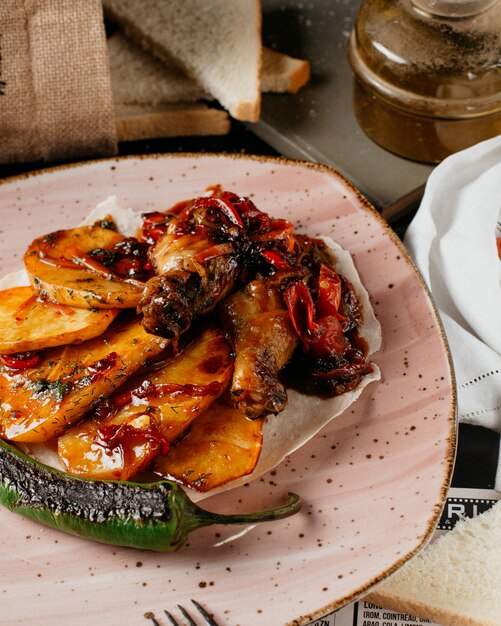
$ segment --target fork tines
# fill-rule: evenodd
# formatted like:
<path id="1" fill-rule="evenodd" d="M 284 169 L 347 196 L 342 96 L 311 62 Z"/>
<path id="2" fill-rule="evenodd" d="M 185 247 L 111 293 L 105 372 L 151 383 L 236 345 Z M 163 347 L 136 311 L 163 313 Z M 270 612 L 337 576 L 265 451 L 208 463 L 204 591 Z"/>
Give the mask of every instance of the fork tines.
<path id="1" fill-rule="evenodd" d="M 199 603 L 192 599 L 191 601 L 197 610 L 200 615 L 204 618 L 206 626 L 218 626 L 217 622 L 214 619 Z M 197 622 L 195 622 L 192 616 L 180 605 L 178 605 L 178 608 L 181 613 L 189 626 L 197 626 Z M 181 625 L 168 610 L 163 610 L 166 616 L 172 626 L 181 626 Z M 151 618 L 154 626 L 161 626 L 155 618 Z"/>

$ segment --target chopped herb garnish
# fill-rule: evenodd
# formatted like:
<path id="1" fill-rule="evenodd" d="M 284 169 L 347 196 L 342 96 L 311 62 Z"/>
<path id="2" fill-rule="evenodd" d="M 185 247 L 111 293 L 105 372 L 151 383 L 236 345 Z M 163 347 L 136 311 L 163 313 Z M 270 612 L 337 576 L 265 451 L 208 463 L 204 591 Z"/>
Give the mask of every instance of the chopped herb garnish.
<path id="1" fill-rule="evenodd" d="M 49 381 L 43 378 L 41 378 L 34 382 L 34 390 L 35 394 L 47 393 L 54 394 L 57 400 L 62 400 L 71 390 L 71 382 L 53 381 Z"/>
<path id="2" fill-rule="evenodd" d="M 110 230 L 117 231 L 117 226 L 112 218 L 109 215 L 104 218 L 100 220 L 99 219 L 95 224 L 102 228 Z"/>

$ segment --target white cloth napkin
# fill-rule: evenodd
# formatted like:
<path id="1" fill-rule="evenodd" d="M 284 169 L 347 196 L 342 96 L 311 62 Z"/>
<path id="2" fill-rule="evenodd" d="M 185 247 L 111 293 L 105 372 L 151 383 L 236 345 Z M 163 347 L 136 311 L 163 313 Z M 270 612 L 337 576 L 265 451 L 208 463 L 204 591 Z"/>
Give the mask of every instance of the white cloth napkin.
<path id="1" fill-rule="evenodd" d="M 406 234 L 405 245 L 431 291 L 443 323 L 450 347 L 456 376 L 459 421 L 480 425 L 501 433 L 501 265 L 496 246 L 496 236 L 501 236 L 501 135 L 448 157 L 430 175 L 420 207 Z M 501 461 L 498 465 L 496 489 L 501 490 Z"/>

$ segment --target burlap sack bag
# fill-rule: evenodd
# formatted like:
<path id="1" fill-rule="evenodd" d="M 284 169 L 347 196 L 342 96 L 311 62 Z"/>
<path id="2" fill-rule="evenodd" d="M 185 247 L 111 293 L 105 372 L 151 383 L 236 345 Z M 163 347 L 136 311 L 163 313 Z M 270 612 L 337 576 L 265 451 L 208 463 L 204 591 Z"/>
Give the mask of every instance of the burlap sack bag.
<path id="1" fill-rule="evenodd" d="M 0 163 L 48 161 L 60 161 L 92 156 L 116 154 L 117 143 L 101 0 L 0 0 Z"/>

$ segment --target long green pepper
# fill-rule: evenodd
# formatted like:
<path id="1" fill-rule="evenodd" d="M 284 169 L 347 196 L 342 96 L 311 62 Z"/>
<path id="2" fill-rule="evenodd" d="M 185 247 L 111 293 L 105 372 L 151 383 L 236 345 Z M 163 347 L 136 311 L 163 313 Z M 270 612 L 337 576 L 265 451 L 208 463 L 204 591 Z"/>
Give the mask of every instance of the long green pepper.
<path id="1" fill-rule="evenodd" d="M 273 509 L 246 514 L 224 515 L 209 512 L 199 507 L 191 501 L 179 484 L 166 480 L 147 484 L 115 481 L 95 481 L 70 475 L 41 463 L 0 439 L 0 502 L 12 511 L 43 524 L 75 535 L 109 544 L 158 551 L 172 551 L 181 547 L 185 542 L 189 533 L 200 527 L 215 524 L 250 524 L 281 519 L 296 513 L 301 507 L 300 497 L 289 492 L 288 501 L 283 505 Z"/>

